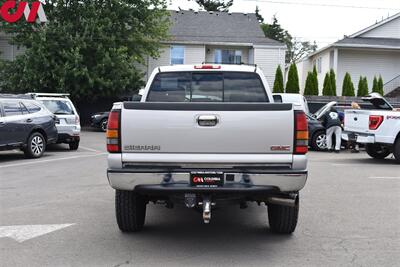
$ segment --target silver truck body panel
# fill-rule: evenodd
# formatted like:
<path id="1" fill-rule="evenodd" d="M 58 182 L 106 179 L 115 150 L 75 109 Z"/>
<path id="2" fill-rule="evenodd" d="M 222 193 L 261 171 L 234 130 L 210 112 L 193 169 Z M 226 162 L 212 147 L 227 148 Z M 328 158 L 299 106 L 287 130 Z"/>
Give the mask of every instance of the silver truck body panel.
<path id="1" fill-rule="evenodd" d="M 122 116 L 122 149 L 123 155 L 129 153 L 142 153 L 151 152 L 164 153 L 210 153 L 255 154 L 259 153 L 268 154 L 291 154 L 293 150 L 294 110 L 280 111 L 198 111 L 134 110 L 123 109 Z M 218 117 L 218 125 L 211 127 L 201 127 L 197 121 L 198 117 L 210 115 Z M 284 146 L 289 147 L 287 151 L 272 150 L 277 146 Z M 122 156 L 126 159 L 130 158 Z"/>

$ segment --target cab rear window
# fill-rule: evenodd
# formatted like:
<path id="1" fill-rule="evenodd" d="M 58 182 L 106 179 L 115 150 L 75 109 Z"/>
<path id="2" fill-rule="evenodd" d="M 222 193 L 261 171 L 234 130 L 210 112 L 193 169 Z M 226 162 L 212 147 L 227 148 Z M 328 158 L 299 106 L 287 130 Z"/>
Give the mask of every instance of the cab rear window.
<path id="1" fill-rule="evenodd" d="M 150 88 L 148 96 L 146 102 L 269 102 L 269 101 L 259 75 L 255 73 L 239 72 L 176 72 L 172 73 L 160 73 L 156 75 Z"/>

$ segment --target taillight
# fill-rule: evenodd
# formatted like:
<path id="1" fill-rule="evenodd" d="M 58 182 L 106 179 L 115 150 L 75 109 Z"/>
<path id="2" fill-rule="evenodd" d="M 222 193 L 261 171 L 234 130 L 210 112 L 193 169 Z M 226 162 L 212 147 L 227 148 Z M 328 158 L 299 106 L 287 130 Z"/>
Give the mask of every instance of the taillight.
<path id="1" fill-rule="evenodd" d="M 118 110 L 114 110 L 112 111 L 111 111 L 109 116 L 108 119 L 107 131 L 106 135 L 107 139 L 107 148 L 108 152 L 113 153 L 120 153 L 121 151 L 120 130 L 120 111 Z"/>
<path id="2" fill-rule="evenodd" d="M 370 115 L 369 118 L 369 129 L 371 130 L 375 130 L 379 128 L 379 127 L 382 123 L 384 119 L 384 116 L 374 115 Z"/>
<path id="3" fill-rule="evenodd" d="M 221 66 L 219 65 L 198 65 L 193 67 L 196 69 L 221 69 Z"/>
<path id="4" fill-rule="evenodd" d="M 80 124 L 80 117 L 79 116 L 75 116 L 75 124 Z"/>
<path id="5" fill-rule="evenodd" d="M 309 139 L 308 126 L 307 117 L 303 111 L 295 111 L 295 135 L 294 146 L 295 144 L 294 154 L 306 154 L 308 151 L 308 137 Z"/>

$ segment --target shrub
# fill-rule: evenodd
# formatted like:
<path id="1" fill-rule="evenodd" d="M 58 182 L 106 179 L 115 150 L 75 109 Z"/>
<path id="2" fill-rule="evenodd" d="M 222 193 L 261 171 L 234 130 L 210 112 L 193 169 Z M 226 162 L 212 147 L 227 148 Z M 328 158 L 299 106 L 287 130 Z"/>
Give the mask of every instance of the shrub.
<path id="1" fill-rule="evenodd" d="M 325 96 L 331 96 L 333 93 L 331 87 L 331 81 L 329 72 L 327 72 L 325 76 L 323 86 L 323 90 L 322 95 Z"/>
<path id="2" fill-rule="evenodd" d="M 331 94 L 329 95 L 335 96 L 337 95 L 336 78 L 336 77 L 335 73 L 333 69 L 330 70 L 330 74 L 329 77 L 330 75 L 331 85 Z"/>
<path id="3" fill-rule="evenodd" d="M 344 79 L 342 87 L 342 96 L 355 96 L 354 84 L 353 83 L 351 79 L 351 77 L 349 73 L 346 73 Z"/>
<path id="4" fill-rule="evenodd" d="M 275 79 L 273 89 L 273 93 L 284 93 L 284 87 L 283 74 L 280 66 L 279 64 L 276 70 Z"/>
<path id="5" fill-rule="evenodd" d="M 383 86 L 384 86 L 382 77 L 380 74 L 378 81 L 378 93 L 380 93 L 383 97 L 384 93 L 384 90 Z"/>
<path id="6" fill-rule="evenodd" d="M 318 76 L 317 70 L 315 65 L 314 66 L 312 75 L 313 74 L 312 80 L 313 82 L 313 88 L 312 86 L 313 91 L 313 95 L 319 95 L 319 91 Z"/>
<path id="7" fill-rule="evenodd" d="M 379 89 L 378 80 L 376 77 L 377 76 L 374 76 L 373 83 L 372 92 L 376 92 L 379 93 Z"/>
<path id="8" fill-rule="evenodd" d="M 360 77 L 358 85 L 357 96 L 359 96 L 359 97 L 368 95 L 368 86 L 367 82 L 366 77 L 364 77 L 360 76 Z"/>
<path id="9" fill-rule="evenodd" d="M 286 86 L 286 93 L 299 93 L 300 90 L 299 85 L 299 81 L 297 67 L 295 63 L 292 63 L 289 69 L 288 78 Z"/>
<path id="10" fill-rule="evenodd" d="M 314 95 L 314 74 L 312 72 L 308 72 L 305 85 L 304 91 L 304 95 Z"/>

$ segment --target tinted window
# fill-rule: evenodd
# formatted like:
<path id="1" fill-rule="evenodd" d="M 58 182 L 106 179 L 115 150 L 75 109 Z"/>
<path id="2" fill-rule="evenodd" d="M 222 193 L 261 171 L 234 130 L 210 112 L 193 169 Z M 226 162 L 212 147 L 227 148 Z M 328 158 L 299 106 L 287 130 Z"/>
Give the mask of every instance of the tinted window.
<path id="1" fill-rule="evenodd" d="M 224 73 L 224 102 L 267 102 L 266 93 L 261 81 L 256 73 Z"/>
<path id="2" fill-rule="evenodd" d="M 5 115 L 6 116 L 13 116 L 22 115 L 23 113 L 20 103 L 16 101 L 5 101 L 7 102 L 3 102 L 3 107 Z"/>
<path id="3" fill-rule="evenodd" d="M 29 112 L 30 113 L 35 113 L 40 111 L 41 109 L 40 107 L 31 102 L 25 102 L 23 103 Z"/>
<path id="4" fill-rule="evenodd" d="M 157 74 L 150 88 L 148 96 L 146 100 L 148 102 L 236 102 L 269 102 L 260 78 L 257 73 L 231 72 L 192 72 L 177 72 L 175 73 L 165 73 Z"/>
<path id="5" fill-rule="evenodd" d="M 71 105 L 68 101 L 62 100 L 42 100 L 41 102 L 44 104 L 49 111 L 57 115 L 73 115 L 74 113 L 73 109 Z"/>
<path id="6" fill-rule="evenodd" d="M 192 93 L 191 102 L 223 102 L 223 77 L 221 73 L 193 73 L 192 78 Z"/>
<path id="7" fill-rule="evenodd" d="M 181 102 L 190 101 L 191 74 L 186 72 L 176 73 L 166 73 L 158 74 L 153 81 L 147 99 L 148 102 Z"/>

